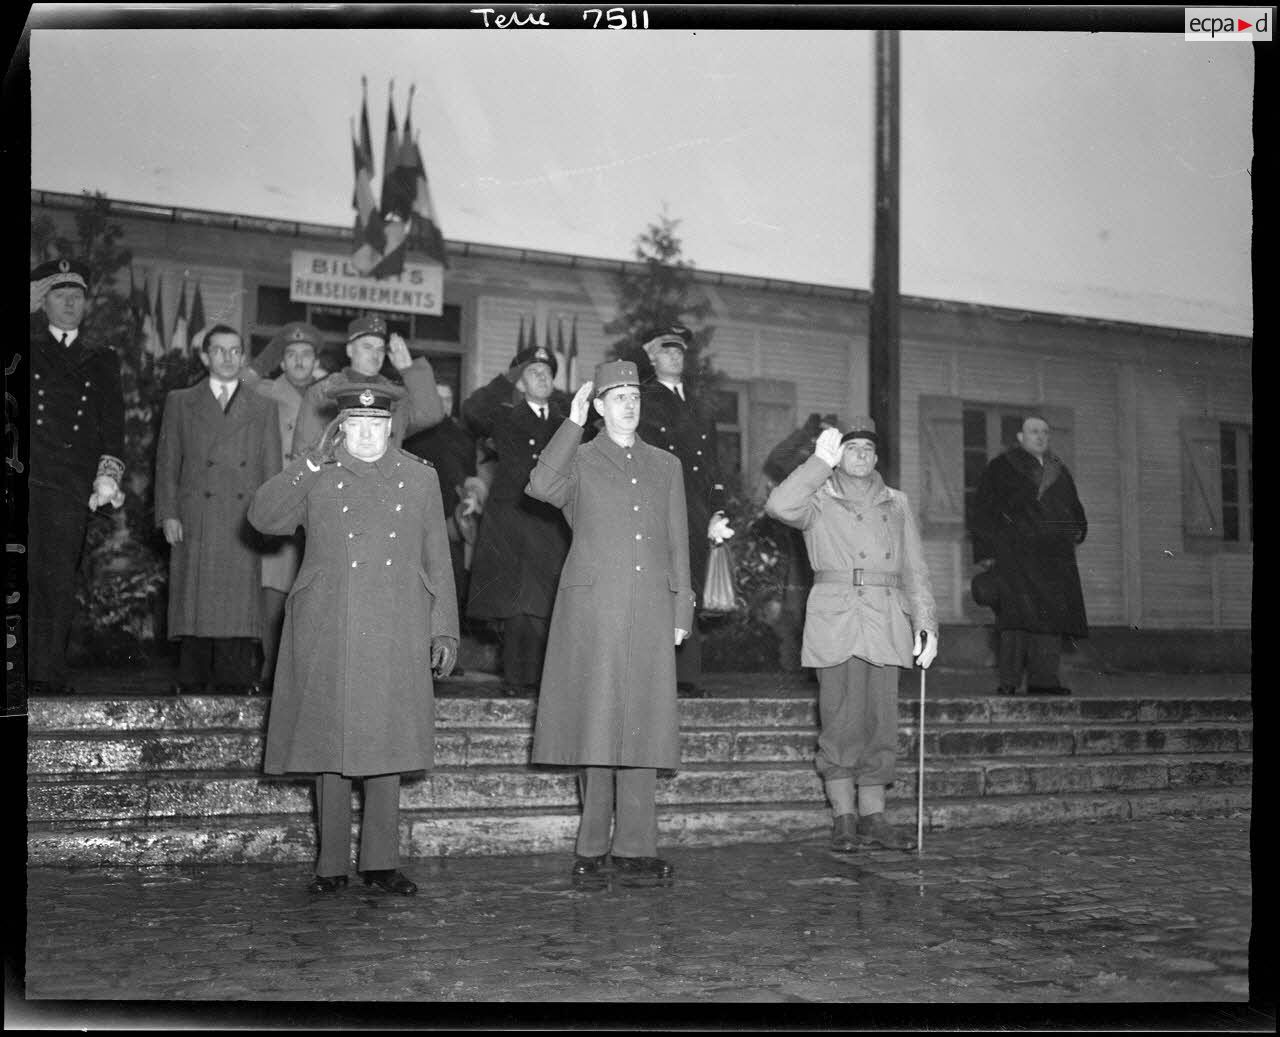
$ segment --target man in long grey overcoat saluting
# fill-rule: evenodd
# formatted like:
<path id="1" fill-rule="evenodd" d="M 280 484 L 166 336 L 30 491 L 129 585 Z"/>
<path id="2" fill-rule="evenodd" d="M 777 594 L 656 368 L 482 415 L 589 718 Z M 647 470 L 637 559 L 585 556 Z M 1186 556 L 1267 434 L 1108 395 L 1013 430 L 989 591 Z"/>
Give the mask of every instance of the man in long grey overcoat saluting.
<path id="1" fill-rule="evenodd" d="M 673 868 L 657 856 L 656 772 L 679 766 L 675 649 L 691 628 L 695 598 L 690 583 L 688 531 L 680 461 L 635 436 L 640 414 L 639 381 L 634 363 L 617 360 L 597 366 L 594 380 L 578 389 L 568 416 L 540 455 L 525 493 L 561 508 L 572 530 L 572 544 L 559 580 L 538 707 L 532 758 L 533 763 L 582 766 L 582 813 L 572 873 L 576 879 L 609 870 L 647 880 L 670 881 Z M 591 405 L 603 417 L 605 434 L 579 445 Z"/>
<path id="2" fill-rule="evenodd" d="M 392 384 L 333 383 L 327 393 L 340 415 L 314 448 L 260 488 L 249 511 L 250 522 L 262 532 L 281 535 L 303 526 L 307 542 L 302 564 L 287 602 L 268 727 L 264 772 L 318 774 L 319 858 L 311 892 L 332 893 L 346 886 L 350 851 L 352 777 L 363 778 L 364 801 L 359 860 L 365 883 L 398 895 L 413 895 L 418 887 L 398 870 L 400 773 L 425 770 L 433 765 L 434 712 L 432 676 L 448 676 L 456 660 L 458 633 L 457 605 L 439 482 L 431 465 L 390 445 L 392 404 L 404 390 Z"/>

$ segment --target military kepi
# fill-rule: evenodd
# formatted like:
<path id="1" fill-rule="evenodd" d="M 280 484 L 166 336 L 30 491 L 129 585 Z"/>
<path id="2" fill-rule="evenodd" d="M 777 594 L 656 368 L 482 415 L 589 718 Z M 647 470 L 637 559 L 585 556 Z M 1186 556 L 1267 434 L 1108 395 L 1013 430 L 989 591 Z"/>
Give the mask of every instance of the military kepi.
<path id="1" fill-rule="evenodd" d="M 334 379 L 327 379 L 324 390 L 325 397 L 337 404 L 341 416 L 362 416 L 391 417 L 393 405 L 405 396 L 405 391 L 402 387 L 389 383 L 352 383 L 344 380 L 334 384 Z"/>
<path id="2" fill-rule="evenodd" d="M 290 346 L 298 344 L 309 344 L 318 352 L 322 342 L 322 336 L 314 326 L 304 321 L 294 321 L 285 325 L 274 335 L 269 343 L 250 363 L 259 374 L 265 376 L 280 366 L 285 352 Z"/>
<path id="3" fill-rule="evenodd" d="M 874 419 L 864 415 L 857 415 L 851 419 L 848 430 L 842 436 L 841 441 L 842 445 L 854 439 L 867 439 L 878 447 L 879 440 Z"/>
<path id="4" fill-rule="evenodd" d="M 372 314 L 359 317 L 351 321 L 348 326 L 346 339 L 348 343 L 362 336 L 371 335 L 379 337 L 385 341 L 389 338 L 387 325 L 385 319 L 378 315 Z"/>
<path id="5" fill-rule="evenodd" d="M 40 308 L 47 293 L 57 288 L 76 287 L 87 293 L 90 274 L 87 265 L 79 261 L 64 258 L 45 262 L 36 267 L 30 274 L 30 312 L 34 312 Z"/>
<path id="6" fill-rule="evenodd" d="M 609 361 L 596 365 L 593 380 L 593 395 L 598 398 L 610 389 L 625 386 L 639 386 L 638 370 L 635 364 L 629 361 Z"/>

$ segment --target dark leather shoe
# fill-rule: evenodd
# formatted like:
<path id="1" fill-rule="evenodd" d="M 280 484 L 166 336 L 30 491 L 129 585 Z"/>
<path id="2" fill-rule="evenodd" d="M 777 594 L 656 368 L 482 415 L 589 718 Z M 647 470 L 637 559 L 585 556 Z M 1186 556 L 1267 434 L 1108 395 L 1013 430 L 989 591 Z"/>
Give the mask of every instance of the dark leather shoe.
<path id="1" fill-rule="evenodd" d="M 1029 685 L 1027 688 L 1028 695 L 1055 695 L 1060 696 L 1071 695 L 1071 689 L 1060 685 L 1044 686 L 1033 686 Z"/>
<path id="2" fill-rule="evenodd" d="M 677 682 L 677 691 L 678 697 L 693 698 L 699 698 L 706 697 L 706 693 L 698 684 L 691 682 Z"/>
<path id="3" fill-rule="evenodd" d="M 576 856 L 570 873 L 575 877 L 595 875 L 607 870 L 609 866 L 609 858 L 607 854 L 596 856 Z"/>
<path id="4" fill-rule="evenodd" d="M 615 871 L 623 875 L 641 878 L 669 880 L 673 875 L 673 868 L 668 862 L 662 859 L 651 857 L 622 857 L 614 855 L 612 859 Z"/>
<path id="5" fill-rule="evenodd" d="M 176 680 L 170 687 L 170 692 L 175 696 L 180 696 L 186 694 L 201 694 L 204 690 L 204 686 L 200 684 L 185 683 Z"/>
<path id="6" fill-rule="evenodd" d="M 830 849 L 838 853 L 851 853 L 857 849 L 856 814 L 845 814 L 834 817 Z"/>
<path id="7" fill-rule="evenodd" d="M 886 849 L 909 850 L 915 847 L 914 839 L 888 823 L 882 811 L 857 818 L 857 837 L 874 846 Z"/>
<path id="8" fill-rule="evenodd" d="M 1015 696 L 1018 690 L 1016 685 L 999 684 L 996 691 L 997 695 L 1006 696 Z"/>
<path id="9" fill-rule="evenodd" d="M 389 893 L 404 896 L 411 896 L 417 894 L 418 886 L 397 870 L 391 869 L 384 870 L 372 870 L 364 872 L 364 882 L 366 886 L 375 886 Z"/>
<path id="10" fill-rule="evenodd" d="M 314 876 L 308 887 L 308 892 L 312 894 L 331 894 L 347 887 L 349 878 L 345 875 L 327 877 L 318 875 Z"/>

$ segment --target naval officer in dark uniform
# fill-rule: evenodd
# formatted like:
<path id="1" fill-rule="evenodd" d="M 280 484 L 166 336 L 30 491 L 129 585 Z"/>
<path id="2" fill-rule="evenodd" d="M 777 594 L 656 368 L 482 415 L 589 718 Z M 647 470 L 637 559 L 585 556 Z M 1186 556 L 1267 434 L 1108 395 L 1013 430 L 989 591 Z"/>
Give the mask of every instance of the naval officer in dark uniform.
<path id="1" fill-rule="evenodd" d="M 478 438 L 490 438 L 497 452 L 497 465 L 480 523 L 469 583 L 468 617 L 501 624 L 503 676 L 508 687 L 533 694 L 540 680 L 559 575 L 569 548 L 569 529 L 557 508 L 528 496 L 524 489 L 542 452 L 567 415 L 553 393 L 557 359 L 544 347 L 529 347 L 514 357 L 509 369 L 472 394 L 463 405 L 463 417 L 469 431 Z"/>
<path id="2" fill-rule="evenodd" d="M 81 333 L 89 284 L 89 268 L 73 260 L 62 259 L 44 263 L 31 272 L 31 313 L 38 314 L 31 331 L 31 390 L 29 505 L 27 552 L 28 589 L 28 691 L 32 694 L 70 693 L 65 652 L 75 609 L 75 578 L 90 512 L 104 505 L 122 506 L 124 410 L 118 358 L 114 350 Z"/>
<path id="3" fill-rule="evenodd" d="M 288 599 L 268 727 L 264 771 L 270 773 L 316 773 L 319 853 L 312 893 L 331 894 L 346 886 L 351 854 L 351 779 L 363 779 L 364 801 L 358 866 L 366 884 L 400 896 L 416 894 L 417 886 L 399 871 L 399 775 L 432 768 L 434 734 L 433 677 L 447 677 L 456 662 L 459 628 L 451 563 L 438 478 L 430 464 L 391 445 L 392 405 L 405 391 L 394 384 L 334 384 L 328 386 L 327 399 L 340 413 L 315 447 L 257 490 L 248 515 L 262 533 L 284 535 L 303 525 L 307 542 L 301 567 Z"/>
<path id="4" fill-rule="evenodd" d="M 684 379 L 686 352 L 693 339 L 692 331 L 680 324 L 652 330 L 645 335 L 642 347 L 652 363 L 654 375 L 642 384 L 642 406 L 638 434 L 644 442 L 669 452 L 681 462 L 686 499 L 691 581 L 696 594 L 701 595 L 706 577 L 710 548 L 734 535 L 724 515 L 727 497 L 720 470 L 713 401 L 709 397 L 693 392 Z M 682 694 L 696 694 L 701 676 L 701 638 L 696 619 L 686 641 L 676 652 L 678 686 Z"/>

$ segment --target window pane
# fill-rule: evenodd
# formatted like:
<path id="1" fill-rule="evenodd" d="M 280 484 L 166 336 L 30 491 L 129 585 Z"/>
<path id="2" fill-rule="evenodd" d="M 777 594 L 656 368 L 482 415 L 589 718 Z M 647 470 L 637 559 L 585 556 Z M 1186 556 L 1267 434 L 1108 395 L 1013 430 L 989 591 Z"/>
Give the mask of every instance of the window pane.
<path id="1" fill-rule="evenodd" d="M 415 315 L 414 320 L 414 337 L 445 342 L 461 342 L 461 306 L 445 305 L 441 316 L 433 316 Z M 569 345 L 566 340 L 566 350 Z"/>
<path id="2" fill-rule="evenodd" d="M 741 449 L 741 435 L 736 432 L 730 432 L 720 431 L 717 438 L 720 468 L 722 476 L 727 477 L 740 475 L 742 462 Z"/>
<path id="3" fill-rule="evenodd" d="M 736 392 L 729 390 L 717 390 L 714 395 L 715 411 L 715 419 L 719 422 L 735 425 L 739 424 L 739 398 Z"/>
<path id="4" fill-rule="evenodd" d="M 1223 509 L 1223 539 L 1227 541 L 1236 541 L 1240 540 L 1239 529 L 1239 515 L 1238 508 L 1233 505 L 1225 505 Z"/>
<path id="5" fill-rule="evenodd" d="M 977 449 L 985 454 L 987 446 L 986 441 L 986 415 L 982 410 L 967 409 L 963 410 L 963 447 Z"/>
<path id="6" fill-rule="evenodd" d="M 1001 415 L 1001 448 L 1017 444 L 1017 433 L 1021 431 L 1024 420 L 1020 415 Z"/>
<path id="7" fill-rule="evenodd" d="M 257 293 L 257 323 L 266 326 L 277 326 L 296 320 L 305 320 L 307 315 L 307 304 L 290 301 L 288 288 L 264 285 L 259 287 Z"/>
<path id="8" fill-rule="evenodd" d="M 985 452 L 979 452 L 971 450 L 964 450 L 964 484 L 967 491 L 976 488 L 987 465 L 988 461 Z"/>
<path id="9" fill-rule="evenodd" d="M 1236 440 L 1237 430 L 1230 426 L 1225 425 L 1221 427 L 1220 436 L 1221 462 L 1224 467 L 1234 467 L 1236 463 Z"/>

